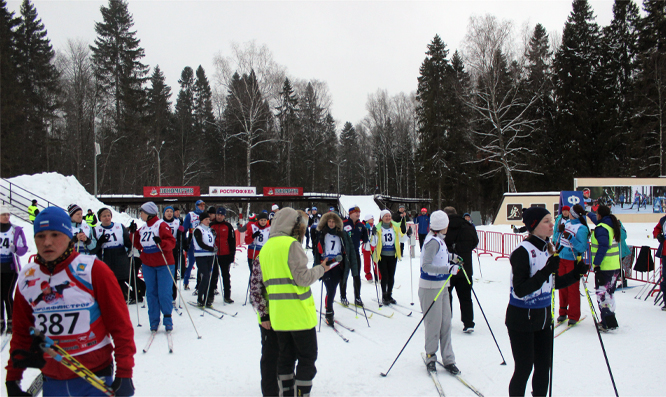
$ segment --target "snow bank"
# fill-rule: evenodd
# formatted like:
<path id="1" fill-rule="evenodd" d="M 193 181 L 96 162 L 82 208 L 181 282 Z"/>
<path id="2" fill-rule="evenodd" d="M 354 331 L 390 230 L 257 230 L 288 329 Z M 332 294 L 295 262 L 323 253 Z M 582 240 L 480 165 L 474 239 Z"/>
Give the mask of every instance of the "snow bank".
<path id="1" fill-rule="evenodd" d="M 45 199 L 66 210 L 70 204 L 78 204 L 83 210 L 84 216 L 89 208 L 96 214 L 101 207 L 109 207 L 97 199 L 84 188 L 74 176 L 65 176 L 55 172 L 30 175 L 23 175 L 7 179 L 12 183 L 32 193 Z M 111 208 L 113 216 L 113 221 L 122 223 L 128 226 L 133 218 L 125 213 L 120 213 Z"/>
<path id="2" fill-rule="evenodd" d="M 354 206 L 358 206 L 361 210 L 361 215 L 360 219 L 363 220 L 367 214 L 372 214 L 376 222 L 379 218 L 380 210 L 372 195 L 341 195 L 339 199 L 341 213 L 346 216 L 348 210 Z"/>

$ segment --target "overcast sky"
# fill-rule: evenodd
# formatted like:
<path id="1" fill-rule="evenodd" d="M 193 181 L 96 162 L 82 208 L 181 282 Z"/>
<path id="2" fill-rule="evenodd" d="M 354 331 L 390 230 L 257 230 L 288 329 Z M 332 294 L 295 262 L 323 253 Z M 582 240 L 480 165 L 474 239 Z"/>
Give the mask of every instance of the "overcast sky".
<path id="1" fill-rule="evenodd" d="M 438 33 L 453 54 L 464 38 L 470 16 L 491 14 L 499 18 L 513 20 L 517 31 L 527 22 L 532 29 L 537 22 L 543 24 L 548 32 L 561 32 L 571 9 L 571 1 L 545 0 L 515 1 L 498 0 L 476 1 L 384 2 L 376 1 L 165 1 L 129 0 L 129 10 L 134 18 L 134 27 L 146 54 L 143 62 L 152 67 L 159 65 L 172 89 L 174 104 L 179 88 L 177 81 L 184 66 L 202 66 L 213 84 L 213 58 L 216 54 L 229 55 L 231 42 L 244 43 L 254 39 L 258 45 L 267 45 L 272 52 L 275 61 L 286 67 L 288 76 L 300 79 L 316 79 L 327 82 L 332 98 L 332 115 L 339 123 L 360 121 L 366 114 L 365 107 L 368 95 L 384 88 L 391 95 L 416 91 L 420 66 L 425 56 L 426 47 Z M 95 38 L 94 23 L 101 21 L 100 5 L 108 5 L 107 1 L 70 1 L 32 0 L 55 49 L 63 49 L 68 39 L 81 39 L 92 44 Z M 590 1 L 600 26 L 608 25 L 612 18 L 612 0 Z M 9 9 L 19 13 L 20 1 L 8 0 Z"/>

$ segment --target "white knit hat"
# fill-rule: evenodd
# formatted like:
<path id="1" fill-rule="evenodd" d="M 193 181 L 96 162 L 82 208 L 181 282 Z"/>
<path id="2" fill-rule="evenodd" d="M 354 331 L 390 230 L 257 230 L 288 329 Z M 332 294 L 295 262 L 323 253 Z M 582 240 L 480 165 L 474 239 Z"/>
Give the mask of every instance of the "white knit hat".
<path id="1" fill-rule="evenodd" d="M 271 210 L 272 208 L 272 211 L 278 210 L 279 208 L 279 207 L 277 204 L 273 204 Z"/>
<path id="2" fill-rule="evenodd" d="M 439 231 L 443 230 L 447 228 L 449 224 L 449 216 L 443 211 L 439 210 L 432 213 L 430 217 L 430 229 L 435 231 Z"/>
<path id="3" fill-rule="evenodd" d="M 148 215 L 157 215 L 159 211 L 157 206 L 154 202 L 150 201 L 145 203 L 139 208 Z"/>
<path id="4" fill-rule="evenodd" d="M 367 214 L 364 218 L 365 221 L 370 221 L 368 220 L 373 219 L 374 221 L 374 216 L 371 214 Z"/>
<path id="5" fill-rule="evenodd" d="M 10 207 L 8 205 L 2 204 L 4 205 L 0 205 L 0 214 L 5 214 L 5 213 L 9 214 L 10 212 Z"/>
<path id="6" fill-rule="evenodd" d="M 385 209 L 380 212 L 380 214 L 379 219 L 382 220 L 385 214 L 390 214 L 390 211 L 387 209 Z"/>

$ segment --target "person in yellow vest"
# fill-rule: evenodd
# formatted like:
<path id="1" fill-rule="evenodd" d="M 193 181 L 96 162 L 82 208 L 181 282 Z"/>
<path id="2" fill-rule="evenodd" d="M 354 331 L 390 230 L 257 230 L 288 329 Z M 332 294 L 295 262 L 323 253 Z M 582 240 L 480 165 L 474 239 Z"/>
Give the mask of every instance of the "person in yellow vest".
<path id="1" fill-rule="evenodd" d="M 400 223 L 393 221 L 389 210 L 385 209 L 380 212 L 380 222 L 371 230 L 371 234 L 377 238 L 371 238 L 371 243 L 375 248 L 372 258 L 379 268 L 382 292 L 382 304 L 387 305 L 398 303 L 392 297 L 397 261 L 401 259 L 401 251 L 399 243 L 406 230 L 405 222 L 405 218 L 401 219 Z"/>
<path id="2" fill-rule="evenodd" d="M 330 269 L 325 258 L 319 266 L 307 267 L 308 259 L 302 246 L 302 242 L 308 222 L 308 216 L 303 212 L 287 207 L 277 212 L 271 224 L 269 238 L 263 246 L 253 268 L 251 284 L 253 306 L 257 309 L 262 339 L 262 353 L 261 366 L 263 395 L 294 396 L 295 391 L 300 396 L 309 396 L 316 370 L 315 364 L 318 349 L 316 333 L 317 315 L 311 290 L 309 286 L 321 278 Z M 276 342 L 279 350 L 277 359 L 275 353 Z M 277 391 L 274 381 L 277 370 Z"/>
<path id="3" fill-rule="evenodd" d="M 595 287 L 601 318 L 599 325 L 601 331 L 607 331 L 617 329 L 618 323 L 615 314 L 616 305 L 614 295 L 617 281 L 620 271 L 620 256 L 621 228 L 620 223 L 616 217 L 612 215 L 609 207 L 601 205 L 597 208 L 598 222 L 591 238 L 591 250 L 595 276 Z"/>
<path id="4" fill-rule="evenodd" d="M 29 221 L 33 224 L 35 219 L 38 214 L 39 214 L 39 210 L 37 206 L 37 200 L 33 199 L 30 206 L 28 207 Z"/>
<path id="5" fill-rule="evenodd" d="M 85 220 L 87 224 L 91 227 L 95 227 L 97 225 L 98 221 L 96 216 L 93 212 L 92 209 L 88 209 L 87 215 L 85 216 Z"/>

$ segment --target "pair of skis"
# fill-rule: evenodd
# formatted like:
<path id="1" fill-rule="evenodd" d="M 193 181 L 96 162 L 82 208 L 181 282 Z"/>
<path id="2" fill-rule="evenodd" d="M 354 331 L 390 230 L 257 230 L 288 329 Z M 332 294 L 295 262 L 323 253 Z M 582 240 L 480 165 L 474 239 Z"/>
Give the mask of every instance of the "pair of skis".
<path id="1" fill-rule="evenodd" d="M 211 306 L 199 306 L 197 303 L 189 301 L 187 303 L 203 311 L 208 313 L 217 318 L 221 319 L 226 315 L 233 317 L 237 317 L 238 313 L 238 312 L 231 314 L 233 313 L 226 312 L 218 309 Z M 216 312 L 220 315 L 219 316 L 214 313 L 212 312 Z"/>
<path id="2" fill-rule="evenodd" d="M 484 397 L 484 395 L 477 389 L 469 383 L 459 374 L 455 375 L 451 374 L 453 376 L 469 389 L 475 394 L 480 397 Z M 445 393 L 437 376 L 437 372 L 429 372 L 428 372 L 432 379 L 438 392 L 441 397 L 445 397 Z M 425 364 L 427 360 L 425 352 L 420 354 L 422 354 L 422 358 Z M 437 360 L 437 364 L 444 368 L 444 364 Z"/>
<path id="3" fill-rule="evenodd" d="M 151 346 L 158 332 L 156 331 L 151 331 L 151 333 L 147 342 L 144 348 L 143 349 L 143 353 L 147 353 Z M 173 353 L 173 344 L 172 331 L 166 331 L 168 346 L 169 353 Z"/>
<path id="4" fill-rule="evenodd" d="M 578 321 L 571 325 L 567 325 L 567 327 L 555 334 L 554 338 L 556 338 L 564 333 L 570 329 L 574 327 L 584 320 L 587 316 L 582 316 Z M 560 325 L 566 321 L 564 321 L 562 322 L 557 324 L 556 328 Z"/>
<path id="5" fill-rule="evenodd" d="M 328 327 L 333 329 L 333 330 L 344 342 L 348 343 L 349 339 L 344 336 L 335 326 L 335 324 L 336 324 L 345 329 L 351 332 L 355 332 L 355 330 L 343 324 L 337 320 L 334 320 L 334 326 L 328 325 Z"/>
<path id="6" fill-rule="evenodd" d="M 366 307 L 365 308 L 366 311 L 372 313 L 368 318 L 369 320 L 372 316 L 372 314 L 376 314 L 384 317 L 389 318 L 393 317 L 394 313 L 393 312 L 389 315 L 370 309 Z M 359 309 L 363 309 L 361 308 L 363 307 L 352 304 L 348 306 L 343 305 L 341 302 L 337 301 L 334 302 L 345 308 L 354 312 L 356 312 L 356 310 L 350 306 L 353 306 Z"/>
<path id="7" fill-rule="evenodd" d="M 389 307 L 395 311 L 408 317 L 411 317 L 412 313 L 413 313 L 412 308 L 400 304 L 394 303 L 396 304 L 390 303 L 392 304 L 385 305 L 377 300 L 378 299 L 373 299 L 373 301 L 378 302 L 381 308 L 382 307 Z"/>

